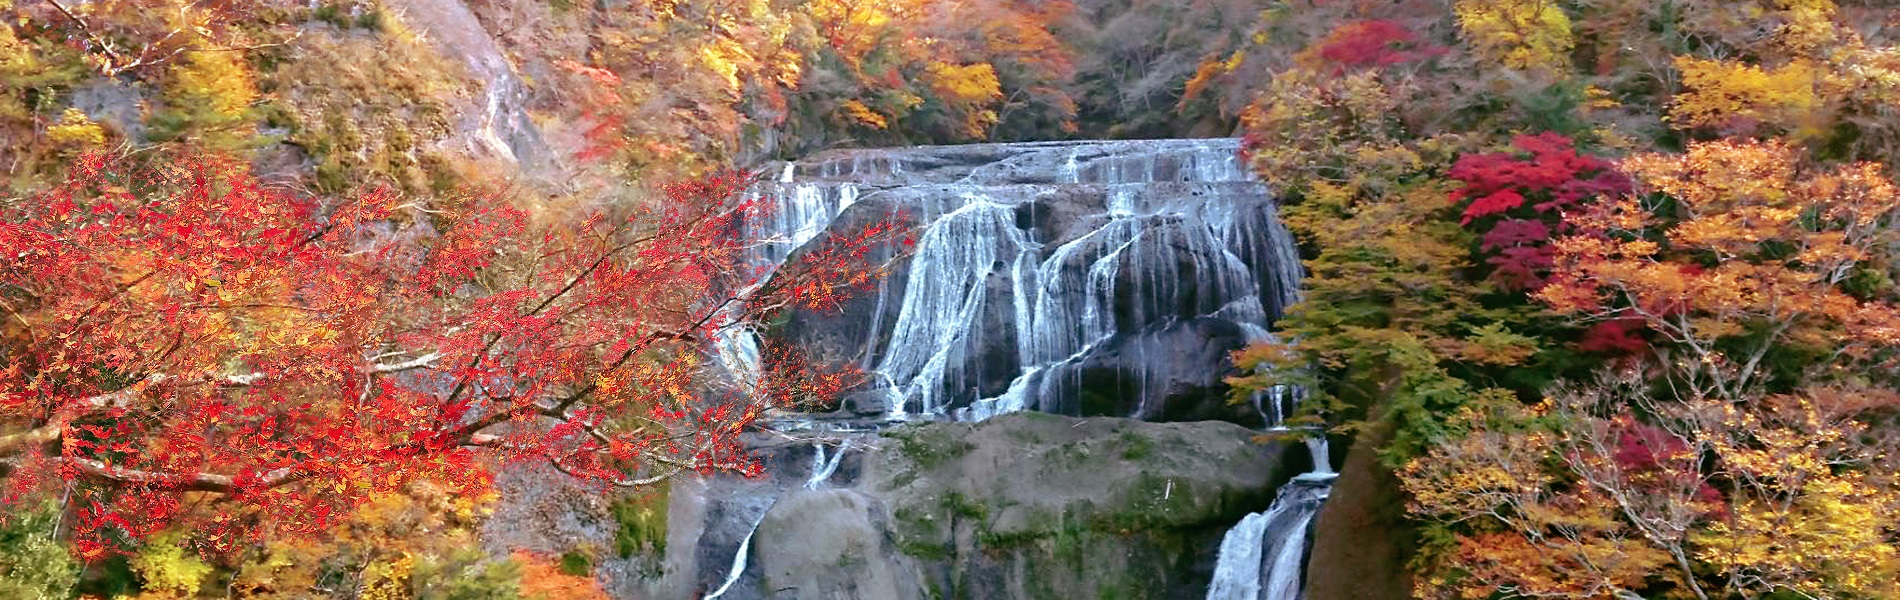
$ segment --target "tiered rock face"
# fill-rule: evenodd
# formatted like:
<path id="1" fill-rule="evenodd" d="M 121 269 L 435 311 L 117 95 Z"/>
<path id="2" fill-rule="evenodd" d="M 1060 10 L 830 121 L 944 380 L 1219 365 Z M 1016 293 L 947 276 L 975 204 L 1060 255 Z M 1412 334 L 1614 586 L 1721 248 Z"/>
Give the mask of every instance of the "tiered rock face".
<path id="1" fill-rule="evenodd" d="M 894 272 L 873 292 L 854 298 L 840 314 L 796 313 L 771 335 L 781 336 L 819 359 L 854 362 L 878 376 L 844 408 L 863 418 L 953 417 L 964 421 L 1024 409 L 1072 415 L 1107 415 L 1153 420 L 1220 419 L 1259 426 L 1275 412 L 1269 407 L 1234 406 L 1225 402 L 1226 353 L 1267 335 L 1265 327 L 1297 296 L 1300 269 L 1293 240 L 1278 220 L 1268 190 L 1242 167 L 1235 139 L 1001 144 L 830 152 L 777 168 L 778 179 L 764 190 L 782 207 L 770 220 L 752 224 L 751 235 L 780 241 L 760 249 L 760 264 L 797 263 L 799 246 L 891 217 L 919 228 L 913 253 L 896 257 Z"/>

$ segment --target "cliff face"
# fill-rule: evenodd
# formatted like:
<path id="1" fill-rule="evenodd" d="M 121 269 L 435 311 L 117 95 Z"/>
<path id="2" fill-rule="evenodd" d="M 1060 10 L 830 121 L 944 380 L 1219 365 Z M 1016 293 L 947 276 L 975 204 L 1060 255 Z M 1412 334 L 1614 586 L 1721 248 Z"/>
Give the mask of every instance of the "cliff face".
<path id="1" fill-rule="evenodd" d="M 541 174 L 554 158 L 529 114 L 527 103 L 528 93 L 514 66 L 474 12 L 462 0 L 386 0 L 387 5 L 401 12 L 444 56 L 461 64 L 476 87 L 475 93 L 459 111 L 453 137 L 447 143 L 461 152 L 500 159 L 518 168 L 526 175 Z"/>

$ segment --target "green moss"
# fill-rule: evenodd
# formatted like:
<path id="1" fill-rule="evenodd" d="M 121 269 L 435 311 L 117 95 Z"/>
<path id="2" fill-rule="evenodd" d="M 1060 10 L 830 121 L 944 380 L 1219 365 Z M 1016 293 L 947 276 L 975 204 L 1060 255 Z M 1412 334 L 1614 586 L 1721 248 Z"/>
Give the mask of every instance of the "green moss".
<path id="1" fill-rule="evenodd" d="M 591 576 L 593 571 L 593 561 L 586 553 L 571 551 L 561 555 L 557 567 L 563 573 L 574 576 Z"/>
<path id="2" fill-rule="evenodd" d="M 941 560 L 950 556 L 950 551 L 944 541 L 949 537 L 943 529 L 943 523 L 929 510 L 911 506 L 898 506 L 891 512 L 894 519 L 893 538 L 901 553 L 926 560 Z"/>
<path id="3" fill-rule="evenodd" d="M 623 559 L 638 553 L 662 559 L 665 555 L 668 527 L 668 506 L 670 487 L 663 485 L 655 490 L 644 494 L 621 499 L 612 506 L 612 512 L 619 527 L 615 533 L 615 550 Z"/>
<path id="4" fill-rule="evenodd" d="M 1093 515 L 1089 519 L 1090 526 L 1098 531 L 1107 533 L 1124 534 L 1164 527 L 1175 522 L 1168 517 L 1181 511 L 1192 511 L 1195 502 L 1186 486 L 1172 485 L 1171 478 L 1144 473 L 1128 486 L 1125 492 L 1111 510 Z"/>
<path id="5" fill-rule="evenodd" d="M 424 150 L 452 133 L 448 117 L 453 92 L 464 85 L 457 68 L 413 36 L 401 35 L 398 20 L 373 9 L 348 9 L 329 2 L 312 13 L 319 20 L 333 12 L 337 29 L 314 27 L 295 43 L 298 51 L 275 70 L 265 74 L 258 86 L 273 90 L 269 111 L 259 111 L 268 125 L 287 128 L 287 141 L 303 149 L 316 165 L 311 187 L 324 194 L 346 193 L 362 185 L 389 185 L 409 194 L 440 192 L 450 171 L 440 158 L 431 161 Z M 359 25 L 372 25 L 382 33 L 367 31 Z"/>
<path id="6" fill-rule="evenodd" d="M 368 10 L 357 16 L 353 24 L 358 28 L 376 32 L 380 32 L 384 30 L 384 22 L 385 16 L 380 8 L 376 9 Z"/>
<path id="7" fill-rule="evenodd" d="M 891 478 L 891 485 L 895 488 L 903 488 L 915 482 L 919 477 L 916 471 L 911 469 L 900 469 L 893 474 Z"/>
<path id="8" fill-rule="evenodd" d="M 1072 512 L 1066 510 L 1055 533 L 1053 547 L 1053 554 L 1056 560 L 1073 568 L 1079 569 L 1085 566 L 1087 551 L 1091 546 L 1093 534 Z"/>
<path id="9" fill-rule="evenodd" d="M 977 535 L 977 541 L 983 549 L 993 552 L 1000 552 L 1018 549 L 1032 546 L 1041 540 L 1051 537 L 1049 532 L 1031 530 L 1004 532 L 999 532 L 988 530 L 980 530 Z"/>
<path id="10" fill-rule="evenodd" d="M 1122 455 L 1124 459 L 1133 460 L 1140 460 L 1146 458 L 1152 454 L 1154 447 L 1154 441 L 1147 436 L 1132 430 L 1121 432 L 1119 439 L 1123 446 Z"/>
<path id="11" fill-rule="evenodd" d="M 349 167 L 333 157 L 325 157 L 316 166 L 314 172 L 315 188 L 326 193 L 335 193 L 346 190 L 351 181 L 350 176 L 352 171 Z"/>
<path id="12" fill-rule="evenodd" d="M 450 160 L 440 154 L 434 153 L 422 153 L 418 167 L 425 173 L 429 190 L 439 196 L 448 195 L 460 190 L 461 178 L 455 171 Z"/>
<path id="13" fill-rule="evenodd" d="M 984 505 L 971 499 L 956 491 L 952 491 L 944 497 L 945 508 L 953 515 L 962 518 L 978 520 L 985 520 L 988 516 L 988 510 Z"/>
<path id="14" fill-rule="evenodd" d="M 327 3 L 318 6 L 312 11 L 311 16 L 312 20 L 329 23 L 340 28 L 347 26 L 347 21 L 344 16 L 342 9 L 336 5 Z"/>
<path id="15" fill-rule="evenodd" d="M 898 442 L 898 449 L 901 455 L 922 469 L 930 470 L 964 455 L 976 447 L 963 438 L 955 425 L 920 425 L 900 428 L 884 434 L 889 438 Z"/>
<path id="16" fill-rule="evenodd" d="M 263 121 L 266 127 L 285 130 L 293 135 L 301 129 L 294 113 L 282 104 L 275 101 L 265 101 L 253 110 Z"/>
<path id="17" fill-rule="evenodd" d="M 868 564 L 868 561 L 859 548 L 854 546 L 842 552 L 834 562 L 834 567 L 842 571 L 851 571 L 859 569 Z"/>
<path id="18" fill-rule="evenodd" d="M 1057 467 L 1074 471 L 1091 469 L 1094 461 L 1101 460 L 1097 455 L 1096 449 L 1092 448 L 1094 441 L 1084 440 L 1083 441 L 1069 442 L 1056 447 L 1051 454 L 1051 458 L 1056 459 L 1050 464 Z"/>
<path id="19" fill-rule="evenodd" d="M 897 544 L 898 550 L 905 555 L 924 560 L 933 561 L 940 561 L 949 559 L 953 554 L 948 543 L 935 543 L 910 540 L 899 540 Z"/>

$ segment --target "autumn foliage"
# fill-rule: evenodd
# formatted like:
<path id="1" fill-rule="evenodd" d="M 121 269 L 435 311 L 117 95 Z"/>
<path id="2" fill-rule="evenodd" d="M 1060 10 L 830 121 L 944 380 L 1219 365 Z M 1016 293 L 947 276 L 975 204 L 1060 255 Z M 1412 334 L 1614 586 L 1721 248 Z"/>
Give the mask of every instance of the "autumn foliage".
<path id="1" fill-rule="evenodd" d="M 1540 287 L 1552 263 L 1553 250 L 1548 242 L 1555 235 L 1567 233 L 1568 224 L 1562 219 L 1565 211 L 1580 208 L 1585 201 L 1601 196 L 1627 193 L 1629 181 L 1606 160 L 1578 152 L 1567 138 L 1549 132 L 1535 136 L 1519 135 L 1512 144 L 1523 157 L 1505 153 L 1467 154 L 1453 164 L 1447 175 L 1465 185 L 1451 194 L 1452 201 L 1466 203 L 1459 223 L 1481 232 L 1481 249 L 1488 255 L 1485 261 L 1493 267 L 1492 275 L 1505 289 L 1518 290 Z"/>
<path id="2" fill-rule="evenodd" d="M 1462 598 L 1885 598 L 1900 594 L 1896 451 L 1895 222 L 1895 47 L 1893 6 L 1848 0 L 1370 2 L 1334 0 L 1263 12 L 1250 45 L 1203 63 L 1204 72 L 1258 81 L 1243 120 L 1248 158 L 1283 198 L 1282 216 L 1305 245 L 1305 299 L 1274 325 L 1285 343 L 1236 352 L 1238 397 L 1277 383 L 1310 386 L 1300 421 L 1374 439 L 1391 487 L 1354 490 L 1410 498 L 1406 518 L 1351 513 L 1417 545 L 1318 542 L 1313 560 L 1358 575 L 1384 552 L 1410 560 L 1411 579 L 1387 578 L 1381 597 Z M 1366 589 L 1358 580 L 1317 587 L 1334 595 Z"/>
<path id="3" fill-rule="evenodd" d="M 1900 507 L 1900 479 L 1890 421 L 1900 402 L 1892 388 L 1900 322 L 1891 285 L 1867 285 L 1873 265 L 1891 264 L 1900 193 L 1878 166 L 1864 163 L 1825 169 L 1803 168 L 1786 144 L 1730 141 L 1695 145 L 1682 155 L 1634 155 L 1621 163 L 1645 193 L 1618 195 L 1568 214 L 1574 232 L 1554 240 L 1554 276 L 1533 295 L 1557 311 L 1591 320 L 1637 324 L 1655 336 L 1640 355 L 1592 384 L 1556 387 L 1529 415 L 1508 404 L 1487 409 L 1489 417 L 1514 426 L 1475 425 L 1469 435 L 1437 447 L 1401 470 L 1419 516 L 1504 526 L 1506 533 L 1462 538 L 1452 550 L 1451 571 L 1429 584 L 1430 596 L 1455 597 L 1488 589 L 1576 599 L 1666 589 L 1697 598 L 1756 596 L 1783 590 L 1810 596 L 1884 597 L 1900 591 L 1900 531 L 1881 519 Z"/>
<path id="4" fill-rule="evenodd" d="M 93 557 L 183 523 L 207 549 L 229 549 L 259 538 L 313 535 L 367 501 L 427 481 L 463 496 L 485 491 L 494 468 L 510 460 L 544 460 L 568 475 L 603 484 L 640 487 L 682 473 L 758 473 L 737 437 L 763 411 L 826 396 L 851 382 L 850 372 L 817 370 L 780 350 L 766 350 L 766 378 L 721 386 L 703 376 L 711 347 L 777 305 L 825 306 L 878 273 L 857 263 L 865 249 L 897 234 L 883 224 L 814 250 L 810 269 L 782 272 L 760 287 L 733 230 L 764 205 L 741 194 L 751 179 L 730 173 L 674 184 L 654 201 L 589 211 L 579 223 L 541 222 L 489 190 L 426 206 L 377 190 L 337 203 L 322 203 L 261 184 L 231 159 L 198 156 L 148 164 L 91 153 L 75 164 L 65 182 L 30 202 L 8 206 L 0 228 L 0 300 L 6 319 L 0 360 L 0 464 L 8 502 L 60 489 L 71 495 L 73 541 L 82 556 Z"/>
<path id="5" fill-rule="evenodd" d="M 1391 20 L 1376 19 L 1346 22 L 1307 49 L 1305 59 L 1316 65 L 1331 66 L 1337 72 L 1365 68 L 1387 67 L 1420 60 L 1443 53 L 1443 48 L 1434 47 L 1405 25 Z"/>

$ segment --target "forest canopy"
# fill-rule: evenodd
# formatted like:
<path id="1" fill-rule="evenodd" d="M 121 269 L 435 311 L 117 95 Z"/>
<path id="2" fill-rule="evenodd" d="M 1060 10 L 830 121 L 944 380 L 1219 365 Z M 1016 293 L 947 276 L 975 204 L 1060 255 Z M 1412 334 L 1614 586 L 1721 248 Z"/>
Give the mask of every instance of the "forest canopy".
<path id="1" fill-rule="evenodd" d="M 1201 71 L 1214 80 L 1262 82 L 1242 118 L 1255 170 L 1286 195 L 1285 218 L 1308 247 L 1307 297 L 1278 326 L 1294 344 L 1256 347 L 1235 355 L 1242 367 L 1275 366 L 1235 380 L 1238 395 L 1296 377 L 1318 398 L 1306 418 L 1379 441 L 1387 501 L 1406 503 L 1412 595 L 1423 598 L 1622 598 L 1891 597 L 1900 574 L 1900 473 L 1895 462 L 1896 362 L 1895 226 L 1900 210 L 1895 184 L 1896 11 L 1877 2 L 1768 0 L 1732 2 L 1460 0 L 1290 3 L 1266 11 L 1251 45 Z"/>

